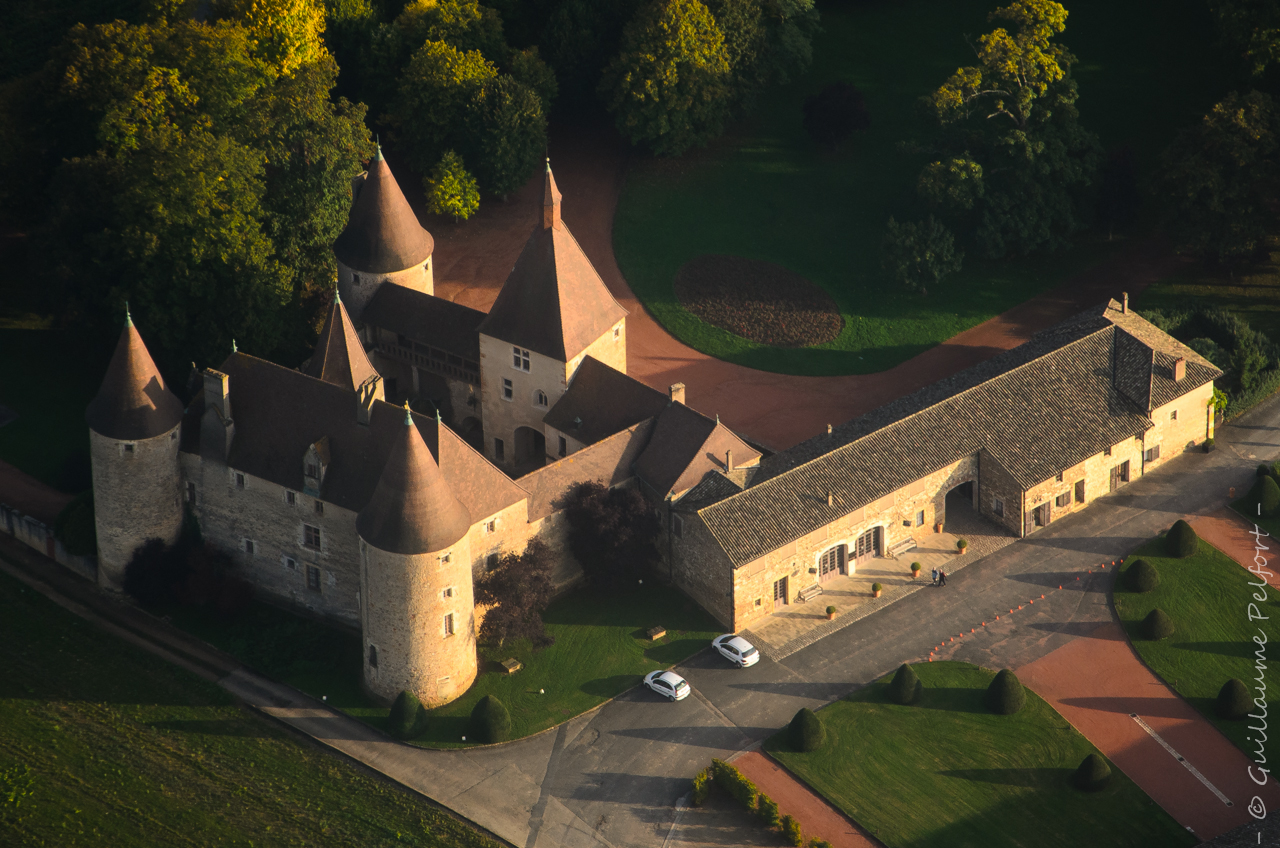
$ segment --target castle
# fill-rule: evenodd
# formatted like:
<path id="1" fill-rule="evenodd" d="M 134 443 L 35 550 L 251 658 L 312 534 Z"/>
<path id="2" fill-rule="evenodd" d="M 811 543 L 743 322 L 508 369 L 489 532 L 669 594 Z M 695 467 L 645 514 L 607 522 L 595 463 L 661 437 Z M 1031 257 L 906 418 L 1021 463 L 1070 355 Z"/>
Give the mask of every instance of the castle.
<path id="1" fill-rule="evenodd" d="M 548 164 L 542 205 L 526 244 L 488 314 L 433 296 L 432 237 L 417 221 L 380 152 L 354 181 L 350 221 L 334 245 L 339 285 L 311 359 L 294 369 L 234 351 L 220 366 L 193 373 L 193 399 L 186 409 L 165 384 L 129 319 L 97 396 L 88 408 L 101 588 L 118 592 L 132 552 L 148 538 L 176 541 L 187 506 L 197 515 L 207 541 L 231 553 L 257 591 L 361 630 L 365 690 L 384 703 L 408 688 L 430 707 L 461 696 L 478 673 L 473 578 L 538 535 L 559 554 L 561 585 L 576 577 L 557 503 L 579 481 L 638 487 L 663 522 L 663 575 L 735 631 L 790 603 L 808 586 L 899 548 L 917 529 L 944 520 L 948 494 L 964 496 L 981 514 L 1022 537 L 1212 436 L 1211 395 L 1217 368 L 1115 301 L 1077 316 L 1017 348 L 767 458 L 732 430 L 686 405 L 682 383 L 660 392 L 626 375 L 626 317 L 560 217 L 561 196 Z"/>

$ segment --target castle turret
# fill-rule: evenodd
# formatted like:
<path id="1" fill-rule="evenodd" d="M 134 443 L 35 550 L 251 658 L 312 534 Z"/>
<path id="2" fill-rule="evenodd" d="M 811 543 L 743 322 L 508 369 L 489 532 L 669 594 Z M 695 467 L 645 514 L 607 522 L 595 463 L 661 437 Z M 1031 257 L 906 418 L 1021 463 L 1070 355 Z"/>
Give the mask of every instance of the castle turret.
<path id="1" fill-rule="evenodd" d="M 477 673 L 473 589 L 469 538 L 471 519 L 465 506 L 454 496 L 406 406 L 404 420 L 370 501 L 357 517 L 356 527 L 361 540 L 361 616 L 364 650 L 362 682 L 369 695 L 387 703 L 404 690 L 413 691 L 425 706 L 436 706 L 454 700 L 469 688 Z"/>
<path id="2" fill-rule="evenodd" d="M 432 253 L 434 248 L 433 238 L 421 225 L 410 207 L 391 172 L 379 146 L 365 174 L 353 180 L 353 204 L 347 225 L 334 244 L 333 249 L 338 265 L 338 285 L 353 321 L 361 324 L 364 307 L 380 285 L 388 282 L 433 295 Z"/>
<path id="3" fill-rule="evenodd" d="M 181 481 L 178 456 L 183 405 L 167 388 L 126 310 L 126 323 L 98 393 L 87 409 L 98 548 L 98 581 L 101 588 L 121 591 L 125 567 L 136 549 L 147 540 L 156 537 L 170 544 L 176 541 L 182 525 Z"/>

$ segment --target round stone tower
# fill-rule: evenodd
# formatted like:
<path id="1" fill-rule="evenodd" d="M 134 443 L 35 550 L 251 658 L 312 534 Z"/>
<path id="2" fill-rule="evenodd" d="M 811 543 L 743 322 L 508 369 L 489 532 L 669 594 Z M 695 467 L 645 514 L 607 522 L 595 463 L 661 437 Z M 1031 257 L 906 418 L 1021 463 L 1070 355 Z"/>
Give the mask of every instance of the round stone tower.
<path id="1" fill-rule="evenodd" d="M 433 238 L 421 225 L 406 200 L 387 164 L 379 147 L 366 173 L 352 180 L 353 202 L 347 226 L 334 243 L 333 249 L 338 266 L 338 283 L 341 297 L 353 321 L 362 324 L 365 307 L 379 286 L 389 282 L 429 294 L 434 294 L 432 264 Z"/>
<path id="2" fill-rule="evenodd" d="M 125 326 L 98 393 L 87 409 L 98 551 L 98 582 L 101 589 L 122 591 L 125 567 L 136 549 L 148 539 L 159 538 L 168 543 L 176 542 L 182 525 L 181 480 L 178 456 L 183 405 L 167 388 L 126 310 Z"/>
<path id="3" fill-rule="evenodd" d="M 447 703 L 465 692 L 478 673 L 468 511 L 453 494 L 406 406 L 403 426 L 397 424 L 392 450 L 369 504 L 358 514 L 356 525 L 361 541 L 361 617 L 364 649 L 362 683 L 369 695 L 388 703 L 403 690 L 413 691 L 424 705 L 431 707 Z"/>

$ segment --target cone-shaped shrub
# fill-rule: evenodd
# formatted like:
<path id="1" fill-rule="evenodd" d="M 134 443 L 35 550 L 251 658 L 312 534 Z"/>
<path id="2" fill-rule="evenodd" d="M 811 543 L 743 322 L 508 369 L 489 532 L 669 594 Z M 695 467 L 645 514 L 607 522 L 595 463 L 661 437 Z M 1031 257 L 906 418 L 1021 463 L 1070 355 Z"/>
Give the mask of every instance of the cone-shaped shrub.
<path id="1" fill-rule="evenodd" d="M 1272 475 L 1271 469 L 1267 464 L 1260 464 L 1257 469 L 1256 474 L 1257 478 L 1261 479 Z"/>
<path id="2" fill-rule="evenodd" d="M 1144 618 L 1140 625 L 1141 635 L 1148 640 L 1160 640 L 1172 635 L 1175 629 L 1172 619 L 1160 608 L 1155 608 Z"/>
<path id="3" fill-rule="evenodd" d="M 1124 585 L 1129 591 L 1142 593 L 1151 591 L 1159 586 L 1160 580 L 1159 574 L 1154 565 L 1142 558 L 1138 558 L 1124 571 Z"/>
<path id="4" fill-rule="evenodd" d="M 510 738 L 511 730 L 511 719 L 507 708 L 495 696 L 487 695 L 476 704 L 471 714 L 471 729 L 479 741 L 487 743 L 503 742 Z"/>
<path id="5" fill-rule="evenodd" d="M 1090 753 L 1081 763 L 1074 775 L 1074 783 L 1080 789 L 1087 791 L 1097 791 L 1105 787 L 1111 775 L 1110 767 L 1102 756 L 1096 753 Z"/>
<path id="6" fill-rule="evenodd" d="M 1257 505 L 1261 506 L 1260 514 L 1264 517 L 1273 517 L 1280 508 L 1280 487 L 1272 477 L 1266 476 L 1258 479 L 1251 490 L 1249 500 L 1257 512 Z"/>
<path id="7" fill-rule="evenodd" d="M 419 700 L 414 693 L 408 690 L 402 690 L 394 701 L 389 714 L 389 732 L 398 739 L 408 739 L 415 735 L 421 711 L 421 706 Z"/>
<path id="8" fill-rule="evenodd" d="M 1169 531 L 1166 542 L 1170 555 L 1181 558 L 1189 557 L 1198 553 L 1199 545 L 1199 539 L 1195 532 L 1185 520 L 1179 519 Z"/>
<path id="9" fill-rule="evenodd" d="M 796 713 L 790 724 L 788 730 L 789 741 L 794 749 L 803 752 L 811 752 L 817 750 L 823 743 L 825 736 L 825 729 L 821 721 L 811 709 L 803 708 Z"/>
<path id="10" fill-rule="evenodd" d="M 905 663 L 900 666 L 891 682 L 889 689 L 890 698 L 896 703 L 902 705 L 909 705 L 916 702 L 922 690 L 922 684 L 918 677 L 909 664 Z"/>
<path id="11" fill-rule="evenodd" d="M 1021 710 L 1025 704 L 1026 697 L 1025 692 L 1020 682 L 1012 670 L 1004 669 L 998 673 L 988 688 L 986 695 L 986 706 L 994 713 L 1004 715 L 1011 715 Z"/>
<path id="12" fill-rule="evenodd" d="M 1250 698 L 1246 685 L 1239 679 L 1231 678 L 1221 688 L 1217 698 L 1217 709 L 1219 716 L 1225 719 L 1236 720 L 1244 718 L 1252 709 L 1254 705 Z"/>

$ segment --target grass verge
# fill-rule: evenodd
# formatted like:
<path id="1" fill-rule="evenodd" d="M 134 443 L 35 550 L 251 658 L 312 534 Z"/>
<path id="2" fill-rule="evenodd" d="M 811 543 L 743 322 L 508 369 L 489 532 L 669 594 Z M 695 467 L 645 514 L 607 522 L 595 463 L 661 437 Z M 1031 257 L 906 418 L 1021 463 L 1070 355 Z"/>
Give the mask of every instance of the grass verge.
<path id="1" fill-rule="evenodd" d="M 913 665 L 925 688 L 916 706 L 898 706 L 886 694 L 891 674 L 819 712 L 828 736 L 819 751 L 798 754 L 788 746 L 785 730 L 766 740 L 765 750 L 890 848 L 994 848 L 1034 845 L 1041 848 L 1102 844 L 1116 848 L 1195 845 L 1197 841 L 1113 765 L 1111 783 L 1099 793 L 1084 793 L 1072 787 L 1071 776 L 1083 758 L 1097 750 L 1048 704 L 1028 689 L 1026 706 L 1014 716 L 993 716 L 983 705 L 983 695 L 995 673 L 966 663 L 940 662 Z"/>
<path id="2" fill-rule="evenodd" d="M 236 706 L 225 691 L 95 628 L 4 574 L 0 579 L 0 734 L 0 845 L 54 846 L 393 845 L 495 848 L 497 843 L 413 795 L 297 740 Z M 7 801 L 8 792 L 18 786 L 31 792 L 16 805 Z"/>
<path id="3" fill-rule="evenodd" d="M 1260 634 L 1274 640 L 1280 633 L 1272 622 L 1280 621 L 1280 601 L 1271 590 L 1266 601 L 1258 602 L 1252 596 L 1257 579 L 1228 556 L 1201 540 L 1199 554 L 1185 559 L 1165 557 L 1163 537 L 1148 541 L 1125 560 L 1124 569 L 1136 558 L 1146 558 L 1160 574 L 1160 585 L 1149 593 L 1135 593 L 1125 590 L 1123 570 L 1113 592 L 1114 605 L 1136 651 L 1150 668 L 1217 727 L 1233 743 L 1249 754 L 1254 747 L 1247 721 L 1221 720 L 1214 707 L 1221 686 L 1230 678 L 1239 678 L 1252 688 L 1256 644 L 1251 639 Z M 1174 622 L 1175 634 L 1162 641 L 1148 641 L 1139 634 L 1139 623 L 1157 606 L 1166 612 Z M 1270 621 L 1249 621 L 1248 606 L 1252 602 Z M 1270 706 L 1278 703 L 1280 696 L 1272 694 L 1267 700 Z M 1268 648 L 1266 655 L 1268 663 L 1275 650 Z"/>
<path id="4" fill-rule="evenodd" d="M 481 649 L 481 671 L 472 687 L 460 699 L 432 711 L 424 733 L 414 742 L 429 747 L 465 747 L 470 711 L 483 696 L 492 694 L 506 705 L 512 716 L 512 739 L 540 732 L 603 703 L 639 683 L 648 671 L 669 667 L 707 646 L 722 631 L 704 610 L 678 591 L 651 581 L 625 594 L 600 596 L 580 588 L 555 601 L 543 614 L 546 630 L 556 640 L 553 646 L 536 650 L 526 641 Z M 388 710 L 369 701 L 360 689 L 361 647 L 358 635 L 263 604 L 253 604 L 245 615 L 228 623 L 200 610 L 171 609 L 172 622 L 266 674 L 288 684 L 385 731 Z M 650 643 L 644 632 L 657 624 L 667 628 L 667 637 Z M 509 657 L 521 661 L 523 669 L 509 676 L 499 663 Z"/>

